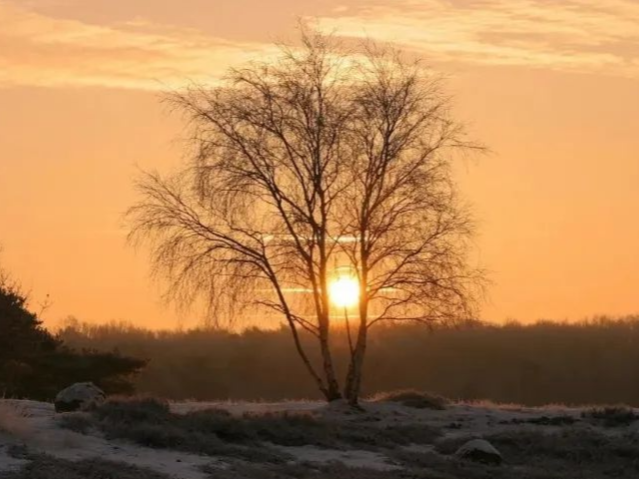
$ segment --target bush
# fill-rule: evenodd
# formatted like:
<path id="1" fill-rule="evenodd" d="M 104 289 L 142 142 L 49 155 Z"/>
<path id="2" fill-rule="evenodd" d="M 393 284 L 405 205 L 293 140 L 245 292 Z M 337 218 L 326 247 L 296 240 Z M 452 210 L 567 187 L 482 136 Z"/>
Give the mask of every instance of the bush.
<path id="1" fill-rule="evenodd" d="M 625 406 L 617 406 L 613 407 L 595 408 L 582 412 L 582 417 L 585 419 L 593 419 L 598 422 L 602 423 L 604 427 L 618 427 L 627 426 L 639 419 L 639 415 L 635 414 L 634 410 Z"/>
<path id="2" fill-rule="evenodd" d="M 372 401 L 377 402 L 392 402 L 401 404 L 407 407 L 419 409 L 423 409 L 444 410 L 449 402 L 448 399 L 425 392 L 407 389 L 408 390 L 402 390 L 379 393 L 371 398 Z"/>
<path id="3" fill-rule="evenodd" d="M 61 341 L 44 328 L 38 316 L 29 309 L 28 296 L 14 283 L 10 281 L 0 267 L 0 395 L 15 398 L 27 398 L 39 400 L 52 400 L 60 390 L 76 382 L 92 381 L 107 393 L 129 393 L 133 391 L 132 375 L 142 369 L 146 361 L 109 352 L 100 352 L 89 350 L 76 351 L 69 348 Z"/>
<path id="4" fill-rule="evenodd" d="M 94 422 L 88 414 L 84 412 L 68 412 L 58 416 L 58 423 L 60 427 L 82 434 L 87 434 L 94 426 Z"/>
<path id="5" fill-rule="evenodd" d="M 227 411 L 218 409 L 207 409 L 188 413 L 184 415 L 174 415 L 173 420 L 182 428 L 188 430 L 206 433 L 212 433 L 222 440 L 229 442 L 245 444 L 255 444 L 259 439 L 258 435 L 249 422 L 233 416 Z"/>
<path id="6" fill-rule="evenodd" d="M 163 423 L 169 420 L 171 415 L 168 402 L 160 399 L 149 397 L 133 397 L 129 398 L 121 397 L 112 397 L 97 407 L 94 412 L 98 419 L 106 423 L 131 424 L 135 424 L 140 422 Z"/>

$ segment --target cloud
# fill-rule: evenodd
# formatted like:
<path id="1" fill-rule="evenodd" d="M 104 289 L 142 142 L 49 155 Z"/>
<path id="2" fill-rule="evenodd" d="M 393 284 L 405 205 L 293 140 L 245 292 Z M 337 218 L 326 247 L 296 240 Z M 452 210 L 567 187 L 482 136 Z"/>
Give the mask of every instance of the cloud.
<path id="1" fill-rule="evenodd" d="M 635 78 L 639 76 L 639 4 L 634 0 L 565 0 L 561 1 L 535 0 L 456 0 L 398 0 L 366 7 L 350 15 L 323 17 L 318 20 L 319 26 L 338 31 L 342 36 L 367 37 L 400 44 L 407 48 L 426 55 L 433 60 L 451 61 L 476 64 L 528 66 L 578 72 L 601 73 Z"/>
<path id="2" fill-rule="evenodd" d="M 142 89 L 164 89 L 181 85 L 188 81 L 217 81 L 229 66 L 272 53 L 272 47 L 252 42 L 234 42 L 208 36 L 194 30 L 151 24 L 140 21 L 108 26 L 88 24 L 77 21 L 52 18 L 18 7 L 9 5 L 0 1 L 0 87 L 16 85 L 45 86 L 99 86 Z"/>
<path id="3" fill-rule="evenodd" d="M 384 0 L 370 0 L 370 4 L 356 6 L 346 0 L 329 14 L 312 21 L 319 26 L 349 37 L 366 37 L 395 43 L 434 60 L 474 64 L 523 66 L 575 72 L 594 73 L 639 78 L 639 4 L 634 0 L 568 0 L 552 2 L 548 0 Z M 30 10 L 26 0 L 18 4 L 0 0 L 0 87 L 15 85 L 48 86 L 98 86 L 155 90 L 183 85 L 186 81 L 216 82 L 230 66 L 275 54 L 275 48 L 264 43 L 232 41 L 207 35 L 197 30 L 138 21 L 106 25 L 91 24 L 80 21 L 55 18 Z M 256 9 L 262 4 L 255 0 Z"/>

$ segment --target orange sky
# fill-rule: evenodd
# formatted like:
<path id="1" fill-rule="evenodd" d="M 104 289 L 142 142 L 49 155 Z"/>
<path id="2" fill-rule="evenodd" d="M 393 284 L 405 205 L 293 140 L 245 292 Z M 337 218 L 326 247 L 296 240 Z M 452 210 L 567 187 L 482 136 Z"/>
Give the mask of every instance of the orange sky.
<path id="1" fill-rule="evenodd" d="M 483 316 L 490 320 L 576 319 L 597 314 L 639 313 L 639 34 L 639 3 L 635 0 L 579 0 L 551 2 L 544 0 L 232 0 L 0 0 L 0 242 L 4 247 L 3 262 L 39 300 L 48 292 L 54 304 L 45 315 L 50 324 L 68 315 L 95 322 L 117 319 L 153 327 L 176 326 L 179 316 L 159 302 L 158 288 L 149 280 L 146 257 L 125 245 L 121 214 L 134 199 L 132 183 L 137 167 L 165 169 L 180 160 L 180 123 L 158 104 L 158 92 L 167 87 L 179 87 L 187 79 L 214 82 L 229 65 L 272 54 L 271 41 L 290 36 L 298 17 L 313 18 L 325 28 L 347 36 L 365 36 L 393 42 L 424 58 L 450 77 L 449 88 L 455 96 L 457 116 L 467 121 L 474 136 L 490 146 L 494 154 L 460 167 L 460 183 L 467 198 L 473 202 L 480 233 L 477 244 L 494 283 Z M 185 325 L 195 324 L 196 314 L 180 317 Z"/>

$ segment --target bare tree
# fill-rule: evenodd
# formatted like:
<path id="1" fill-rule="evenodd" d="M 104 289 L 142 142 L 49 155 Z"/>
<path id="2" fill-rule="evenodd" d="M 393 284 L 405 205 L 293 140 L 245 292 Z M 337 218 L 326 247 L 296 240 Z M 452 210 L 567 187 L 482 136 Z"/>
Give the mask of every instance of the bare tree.
<path id="1" fill-rule="evenodd" d="M 449 117 L 449 101 L 441 92 L 438 79 L 415 63 L 406 63 L 398 54 L 369 45 L 359 52 L 346 52 L 333 38 L 303 31 L 301 48 L 283 48 L 280 60 L 231 71 L 224 86 L 214 88 L 198 87 L 170 95 L 169 102 L 188 119 L 194 148 L 190 161 L 179 173 L 168 178 L 148 173 L 139 184 L 142 198 L 129 212 L 133 238 L 149 240 L 155 270 L 168 278 L 172 296 L 189 301 L 203 292 L 214 315 L 228 317 L 250 314 L 247 308 L 273 311 L 287 322 L 300 358 L 328 401 L 345 397 L 352 405 L 358 402 L 369 328 L 382 321 L 435 321 L 473 318 L 473 297 L 481 275 L 467 265 L 466 249 L 472 230 L 468 214 L 457 200 L 450 165 L 457 152 L 476 148 L 465 140 L 464 130 Z M 344 387 L 340 388 L 331 353 L 331 331 L 351 306 L 356 320 L 354 335 L 347 320 L 351 359 Z M 299 336 L 310 333 L 317 341 L 323 362 L 314 365 Z M 355 283 L 354 303 L 334 301 L 331 286 L 339 276 L 334 295 L 346 294 L 342 286 Z"/>

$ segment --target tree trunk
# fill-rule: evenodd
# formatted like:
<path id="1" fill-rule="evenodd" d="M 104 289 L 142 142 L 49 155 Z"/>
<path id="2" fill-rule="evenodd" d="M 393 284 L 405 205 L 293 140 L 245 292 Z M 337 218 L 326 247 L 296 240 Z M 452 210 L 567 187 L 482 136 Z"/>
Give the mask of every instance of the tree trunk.
<path id="1" fill-rule="evenodd" d="M 321 246 L 322 253 L 321 254 L 320 281 L 321 291 L 319 305 L 320 313 L 318 316 L 320 349 L 322 356 L 324 373 L 326 381 L 326 390 L 325 395 L 328 402 L 339 400 L 342 396 L 337 378 L 335 372 L 329 340 L 330 334 L 330 304 L 328 294 L 328 278 L 326 266 L 327 261 L 327 257 L 324 251 L 324 245 Z"/>
<path id="2" fill-rule="evenodd" d="M 360 395 L 364 361 L 366 352 L 367 340 L 367 329 L 365 323 L 361 324 L 359 329 L 357 343 L 349 365 L 344 392 L 344 395 L 350 405 L 354 406 L 358 405 Z"/>
<path id="3" fill-rule="evenodd" d="M 324 393 L 326 398 L 329 402 L 340 399 L 342 398 L 334 367 L 329 341 L 329 336 L 328 329 L 326 326 L 320 333 L 320 348 L 322 356 L 324 373 L 326 381 L 326 389 Z"/>
<path id="4" fill-rule="evenodd" d="M 345 397 L 351 406 L 357 407 L 360 395 L 364 361 L 366 355 L 368 327 L 368 308 L 369 300 L 366 286 L 368 281 L 367 255 L 362 252 L 363 263 L 362 268 L 362 275 L 360 287 L 359 316 L 359 324 L 355 349 L 351 353 L 351 358 L 348 370 L 344 392 Z M 366 236 L 362 233 L 362 237 Z"/>

